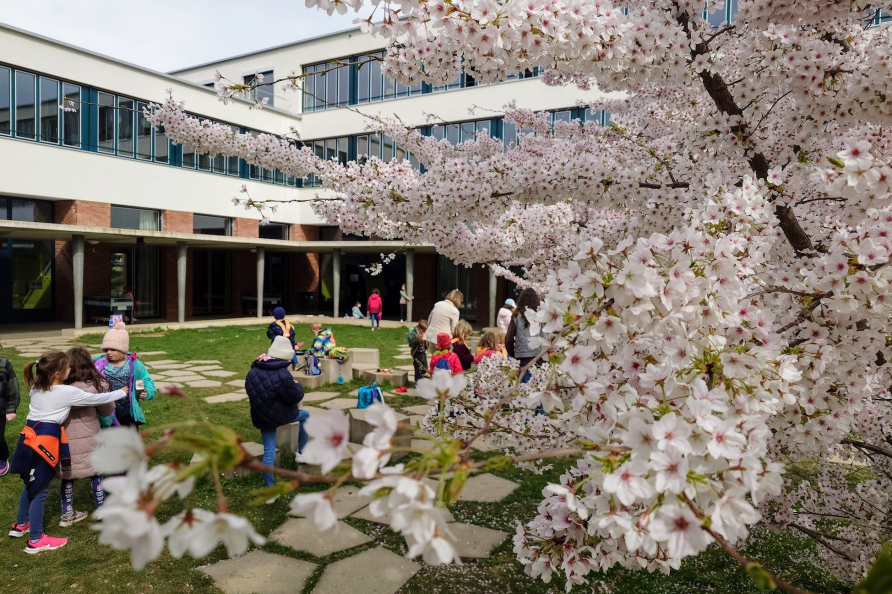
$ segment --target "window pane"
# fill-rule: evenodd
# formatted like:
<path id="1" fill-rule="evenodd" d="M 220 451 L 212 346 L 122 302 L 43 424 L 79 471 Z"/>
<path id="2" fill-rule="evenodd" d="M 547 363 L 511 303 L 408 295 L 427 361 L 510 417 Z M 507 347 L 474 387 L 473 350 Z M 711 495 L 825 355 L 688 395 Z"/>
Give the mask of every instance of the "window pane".
<path id="1" fill-rule="evenodd" d="M 212 168 L 215 173 L 225 173 L 226 161 L 225 157 L 221 155 L 216 155 L 212 161 Z"/>
<path id="2" fill-rule="evenodd" d="M 350 68 L 346 66 L 340 66 L 337 72 L 338 76 L 338 105 L 349 105 L 349 82 Z"/>
<path id="3" fill-rule="evenodd" d="M 152 131 L 151 126 L 143 113 L 146 103 L 139 102 L 137 105 L 137 159 L 151 160 L 151 139 Z"/>
<path id="4" fill-rule="evenodd" d="M 517 140 L 517 134 L 516 127 L 514 123 L 507 120 L 503 120 L 503 133 L 502 131 L 503 142 L 506 149 L 510 146 L 516 144 Z"/>
<path id="5" fill-rule="evenodd" d="M 476 126 L 474 122 L 468 122 L 461 125 L 461 141 L 464 142 L 470 140 L 474 140 L 476 132 Z"/>
<path id="6" fill-rule="evenodd" d="M 289 225 L 283 224 L 271 223 L 266 225 L 261 225 L 259 228 L 259 237 L 265 239 L 271 239 L 288 240 Z"/>
<path id="7" fill-rule="evenodd" d="M 97 147 L 99 152 L 108 153 L 114 153 L 115 149 L 115 96 L 107 93 L 98 92 L 98 118 Z"/>
<path id="8" fill-rule="evenodd" d="M 129 99 L 122 98 L 118 98 L 117 123 L 118 151 L 118 155 L 132 157 L 134 153 L 133 132 L 134 110 L 134 101 Z"/>
<path id="9" fill-rule="evenodd" d="M 568 110 L 562 111 L 554 113 L 554 122 L 561 121 L 569 123 L 571 120 L 571 112 Z"/>
<path id="10" fill-rule="evenodd" d="M 239 158 L 236 156 L 227 157 L 227 175 L 238 176 L 239 174 Z M 240 133 L 239 128 L 231 126 L 232 133 L 236 135 Z"/>
<path id="11" fill-rule="evenodd" d="M 275 89 L 273 85 L 269 85 L 265 86 L 256 87 L 256 96 L 260 99 L 266 97 L 268 101 L 267 105 L 274 106 L 274 97 Z M 270 83 L 274 80 L 274 72 L 272 71 L 262 73 L 264 77 L 263 83 Z"/>
<path id="12" fill-rule="evenodd" d="M 370 141 L 369 148 L 369 153 L 370 157 L 380 157 L 381 137 L 377 134 L 373 134 L 369 136 Z"/>
<path id="13" fill-rule="evenodd" d="M 188 168 L 194 168 L 196 159 L 195 156 L 195 152 L 194 148 L 188 145 L 184 144 L 182 146 L 182 157 L 183 167 Z"/>
<path id="14" fill-rule="evenodd" d="M 12 310 L 24 310 L 47 309 L 51 308 L 53 303 L 53 286 L 52 282 L 54 247 L 53 241 L 15 240 L 10 242 L 12 251 L 11 255 L 12 269 Z"/>
<path id="15" fill-rule="evenodd" d="M 357 77 L 357 99 L 359 103 L 364 103 L 369 101 L 370 67 L 369 58 L 359 58 L 360 65 L 357 66 L 358 70 Z"/>
<path id="16" fill-rule="evenodd" d="M 284 173 L 280 170 L 276 169 L 274 172 L 275 179 L 275 183 L 280 184 L 284 183 Z"/>
<path id="17" fill-rule="evenodd" d="M 368 157 L 369 152 L 368 141 L 368 136 L 359 136 L 357 139 L 357 160 L 360 160 L 364 157 Z"/>
<path id="18" fill-rule="evenodd" d="M 209 171 L 211 162 L 209 155 L 205 153 L 198 156 L 198 168 L 202 170 Z"/>
<path id="19" fill-rule="evenodd" d="M 231 220 L 227 218 L 212 216 L 195 214 L 193 217 L 193 233 L 200 234 L 229 236 L 231 233 Z"/>
<path id="20" fill-rule="evenodd" d="M 338 162 L 342 165 L 346 165 L 348 158 L 348 138 L 341 138 L 337 140 L 338 146 L 338 156 L 337 154 Z"/>
<path id="21" fill-rule="evenodd" d="M 710 2 L 707 6 L 707 10 L 709 13 L 706 18 L 713 27 L 720 27 L 724 21 L 725 22 L 727 3 L 721 9 L 713 11 L 715 2 Z"/>
<path id="22" fill-rule="evenodd" d="M 437 125 L 432 127 L 431 131 L 431 135 L 438 140 L 442 140 L 445 136 L 445 127 L 441 125 Z"/>
<path id="23" fill-rule="evenodd" d="M 274 171 L 270 169 L 262 168 L 262 171 L 263 181 L 268 182 L 272 182 L 274 178 Z"/>
<path id="24" fill-rule="evenodd" d="M 325 76 L 321 73 L 326 69 L 324 64 L 314 66 L 316 73 L 314 76 L 315 80 L 315 110 L 325 109 L 326 89 L 326 83 Z"/>
<path id="25" fill-rule="evenodd" d="M 40 80 L 40 98 L 41 102 L 40 111 L 40 141 L 58 144 L 59 140 L 59 85 L 58 81 L 41 77 Z"/>
<path id="26" fill-rule="evenodd" d="M 454 124 L 446 125 L 446 138 L 453 146 L 459 143 L 459 126 Z"/>
<path id="27" fill-rule="evenodd" d="M 63 83 L 63 96 L 66 101 L 66 111 L 63 112 L 63 144 L 67 146 L 80 146 L 80 126 L 81 106 L 80 102 L 81 94 L 81 87 L 67 83 Z"/>
<path id="28" fill-rule="evenodd" d="M 393 153 L 394 143 L 392 139 L 387 135 L 383 135 L 383 139 L 382 146 L 383 146 L 382 159 L 386 162 L 390 162 L 393 157 Z"/>
<path id="29" fill-rule="evenodd" d="M 326 143 L 325 158 L 326 161 L 336 158 L 337 154 L 337 139 L 329 139 L 324 142 Z"/>
<path id="30" fill-rule="evenodd" d="M 420 163 L 418 159 L 414 154 L 410 153 L 409 154 L 409 158 L 411 165 L 414 169 L 419 169 L 420 165 Z"/>
<path id="31" fill-rule="evenodd" d="M 381 99 L 382 91 L 382 84 L 381 65 L 378 60 L 374 60 L 369 64 L 370 68 L 370 101 L 376 101 Z"/>
<path id="32" fill-rule="evenodd" d="M 285 177 L 285 185 L 288 186 L 295 186 L 296 178 L 294 175 L 290 174 L 286 174 Z"/>
<path id="33" fill-rule="evenodd" d="M 313 96 L 315 89 L 315 77 L 311 74 L 313 70 L 313 67 L 306 67 L 302 70 L 306 76 L 302 79 L 303 101 L 303 111 L 312 111 L 315 106 L 315 100 Z"/>
<path id="34" fill-rule="evenodd" d="M 19 221 L 43 223 L 53 223 L 53 205 L 49 202 L 45 202 L 21 199 L 12 199 L 11 202 L 12 207 L 11 220 Z M 4 211 L 4 219 L 6 213 Z"/>
<path id="35" fill-rule="evenodd" d="M 169 159 L 169 140 L 162 126 L 155 130 L 155 144 L 154 148 L 155 152 L 155 161 L 161 163 L 167 163 Z"/>
<path id="36" fill-rule="evenodd" d="M 36 104 L 35 89 L 36 79 L 35 75 L 23 72 L 16 72 L 16 135 L 21 138 L 25 138 L 34 139 L 36 134 L 35 125 L 35 116 Z"/>
<path id="37" fill-rule="evenodd" d="M 395 95 L 395 81 L 389 77 L 385 76 L 384 79 L 384 86 L 383 99 L 392 99 Z"/>
<path id="38" fill-rule="evenodd" d="M 111 227 L 115 228 L 145 230 L 160 230 L 160 213 L 157 211 L 115 206 L 111 206 Z"/>
<path id="39" fill-rule="evenodd" d="M 11 109 L 10 105 L 11 81 L 11 73 L 10 68 L 0 67 L 0 134 L 9 135 L 11 131 Z M 5 217 L 5 212 L 1 214 Z"/>
<path id="40" fill-rule="evenodd" d="M 336 105 L 338 101 L 338 74 L 337 67 L 334 63 L 330 63 L 327 65 L 328 71 L 325 77 L 327 90 L 326 101 L 326 107 L 332 107 Z"/>
<path id="41" fill-rule="evenodd" d="M 406 154 L 405 152 L 402 148 L 395 144 L 395 159 L 398 161 L 404 160 L 406 158 Z"/>
<path id="42" fill-rule="evenodd" d="M 492 137 L 491 126 L 491 120 L 487 120 L 483 121 L 477 122 L 477 131 L 485 131 L 488 136 Z"/>

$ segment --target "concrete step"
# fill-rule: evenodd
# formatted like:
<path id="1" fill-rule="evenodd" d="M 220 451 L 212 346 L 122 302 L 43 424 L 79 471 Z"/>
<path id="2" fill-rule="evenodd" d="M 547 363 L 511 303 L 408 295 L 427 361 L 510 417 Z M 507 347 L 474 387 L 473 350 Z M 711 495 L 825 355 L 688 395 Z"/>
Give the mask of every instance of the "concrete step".
<path id="1" fill-rule="evenodd" d="M 364 377 L 363 372 L 369 370 L 374 370 L 378 368 L 378 365 L 368 364 L 361 364 L 353 363 L 352 366 L 353 379 L 363 379 Z"/>
<path id="2" fill-rule="evenodd" d="M 380 366 L 379 350 L 370 348 L 351 348 L 350 350 L 351 358 L 350 359 L 353 364 L 365 364 L 372 365 L 376 368 Z"/>
<path id="3" fill-rule="evenodd" d="M 303 388 L 316 388 L 321 387 L 324 383 L 324 379 L 322 375 L 308 375 L 302 372 L 297 372 L 291 371 L 292 377 L 298 381 Z"/>
<path id="4" fill-rule="evenodd" d="M 380 373 L 373 369 L 364 371 L 363 374 L 364 380 L 370 383 L 375 382 L 382 386 L 385 382 L 389 382 L 394 387 L 400 387 L 405 386 L 408 380 L 408 372 L 395 370 L 391 373 Z"/>

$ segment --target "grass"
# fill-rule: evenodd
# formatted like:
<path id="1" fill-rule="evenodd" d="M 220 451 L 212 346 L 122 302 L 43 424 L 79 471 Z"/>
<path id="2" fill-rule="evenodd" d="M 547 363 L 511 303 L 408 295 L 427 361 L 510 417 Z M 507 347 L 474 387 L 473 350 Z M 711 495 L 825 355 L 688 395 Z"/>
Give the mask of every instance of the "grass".
<path id="1" fill-rule="evenodd" d="M 220 592 L 198 568 L 225 558 L 225 551 L 220 547 L 204 560 L 174 559 L 166 552 L 143 571 L 132 570 L 127 554 L 99 545 L 89 520 L 65 529 L 58 528 L 58 481 L 50 485 L 44 523 L 49 534 L 70 537 L 70 544 L 59 551 L 31 556 L 24 554 L 24 539 L 13 539 L 0 532 L 0 583 L 4 594 L 37 594 L 62 592 L 151 592 L 160 594 Z M 494 473 L 521 485 L 501 503 L 458 502 L 451 511 L 457 520 L 507 532 L 509 536 L 488 559 L 439 568 L 425 567 L 400 591 L 404 594 L 487 594 L 495 592 L 556 593 L 564 591 L 563 582 L 556 578 L 550 585 L 528 577 L 514 557 L 512 539 L 518 521 L 525 522 L 534 516 L 545 484 L 555 482 L 570 462 L 558 460 L 552 469 L 538 476 L 511 468 Z M 599 591 L 598 582 L 603 582 L 616 594 L 661 593 L 680 594 L 713 592 L 751 594 L 758 592 L 744 573 L 722 550 L 712 548 L 668 576 L 622 570 L 590 575 L 589 584 L 572 588 L 573 593 Z M 137 352 L 164 351 L 168 354 L 154 358 L 220 361 L 223 368 L 244 376 L 254 358 L 268 347 L 264 324 L 255 326 L 171 331 L 159 336 L 131 335 L 131 349 Z M 841 594 L 851 589 L 821 569 L 811 543 L 791 535 L 757 532 L 747 553 L 789 581 L 818 593 Z M 287 519 L 288 498 L 280 498 L 275 504 L 251 507 L 252 490 L 262 485 L 259 476 L 223 480 L 231 511 L 247 516 L 261 534 L 267 535 Z M 271 542 L 263 548 L 270 552 L 319 564 L 303 591 L 308 594 L 327 565 L 373 546 L 383 546 L 401 555 L 407 550 L 401 538 L 383 526 L 348 517 L 349 524 L 373 537 L 375 542 L 321 559 Z M 383 329 L 373 333 L 361 326 L 334 326 L 339 346 L 379 348 L 381 366 L 390 367 L 409 363 L 395 358 L 405 340 L 405 329 Z M 247 401 L 209 405 L 200 398 L 233 390 L 225 385 L 221 388 L 183 388 L 186 393 L 195 398 L 210 421 L 233 428 L 246 441 L 260 441 L 260 432 L 251 425 Z M 184 400 L 161 395 L 144 406 L 149 427 L 195 417 L 194 412 Z M 13 521 L 22 481 L 8 475 L 0 480 L 0 515 L 7 525 Z M 214 486 L 205 478 L 196 486 L 196 504 L 214 509 Z M 93 510 L 88 481 L 76 481 L 75 500 L 77 510 Z M 7 426 L 6 438 L 11 445 L 24 424 L 28 399 L 24 391 L 18 418 Z M 359 379 L 340 386 L 325 385 L 321 390 L 346 393 L 364 384 Z M 161 522 L 181 511 L 175 498 L 160 509 Z M 26 361 L 10 348 L 3 352 L 13 363 L 19 376 Z M 425 403 L 408 395 L 387 401 L 396 407 Z M 312 338 L 307 325 L 297 325 L 297 339 L 307 342 Z M 81 336 L 81 345 L 100 344 L 102 334 Z M 307 487 L 303 491 L 323 488 Z"/>

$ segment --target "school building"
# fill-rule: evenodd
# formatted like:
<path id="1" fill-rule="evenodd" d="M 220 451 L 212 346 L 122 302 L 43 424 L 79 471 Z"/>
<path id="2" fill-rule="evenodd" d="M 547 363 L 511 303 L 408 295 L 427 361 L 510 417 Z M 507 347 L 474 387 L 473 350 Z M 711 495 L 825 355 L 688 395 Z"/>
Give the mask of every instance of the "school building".
<path id="1" fill-rule="evenodd" d="M 286 135 L 293 127 L 318 156 L 346 161 L 376 155 L 383 159 L 415 159 L 389 137 L 367 133 L 367 118 L 344 107 L 354 106 L 369 114 L 395 114 L 425 134 L 458 142 L 484 129 L 510 146 L 518 131 L 500 115 L 508 102 L 551 114 L 552 119 L 609 122 L 609 115 L 578 106 L 603 96 L 596 90 L 546 86 L 534 70 L 498 84 L 480 85 L 468 74 L 440 88 L 420 83 L 406 88 L 381 74 L 380 63 L 367 57 L 383 50 L 383 42 L 355 29 L 236 56 L 164 74 L 0 24 L 0 254 L 0 326 L 55 321 L 79 327 L 106 322 L 128 287 L 136 299 L 134 315 L 141 322 L 249 316 L 282 305 L 291 314 L 345 315 L 357 300 L 364 304 L 373 287 L 382 291 L 386 319 L 399 319 L 399 286 L 405 281 L 416 298 L 410 318 L 426 317 L 432 305 L 454 287 L 466 294 L 462 317 L 481 325 L 491 324 L 499 303 L 517 292 L 513 284 L 494 277 L 485 266 L 462 267 L 437 254 L 431 246 L 404 246 L 402 242 L 348 236 L 316 217 L 306 203 L 281 205 L 271 225 L 259 225 L 259 214 L 232 204 L 243 183 L 254 200 L 286 200 L 327 194 L 317 178 L 300 179 L 229 157 L 196 154 L 192 147 L 172 144 L 162 130 L 153 130 L 141 113 L 147 103 L 165 100 L 168 88 L 195 116 L 224 123 L 242 132 Z M 308 73 L 304 94 L 259 88 L 269 101 L 267 109 L 251 109 L 247 99 L 223 106 L 212 87 L 216 70 L 232 81 L 246 81 L 262 72 L 268 81 L 295 72 Z M 378 276 L 371 276 L 365 268 L 394 250 L 399 254 Z M 426 124 L 425 113 L 436 114 L 441 124 Z M 331 70 L 338 62 L 368 62 Z M 477 117 L 468 117 L 471 106 L 483 108 Z M 60 103 L 71 100 L 74 110 L 61 110 Z"/>

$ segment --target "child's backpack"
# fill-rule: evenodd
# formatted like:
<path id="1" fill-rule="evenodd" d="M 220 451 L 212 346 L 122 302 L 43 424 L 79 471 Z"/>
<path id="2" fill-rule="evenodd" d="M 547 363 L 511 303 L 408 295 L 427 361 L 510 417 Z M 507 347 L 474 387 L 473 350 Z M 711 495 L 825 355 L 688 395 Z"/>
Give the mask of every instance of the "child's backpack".
<path id="1" fill-rule="evenodd" d="M 367 408 L 377 401 L 383 404 L 384 403 L 383 392 L 381 388 L 377 386 L 376 382 L 369 386 L 361 387 L 358 391 L 357 409 L 362 409 Z"/>
<path id="2" fill-rule="evenodd" d="M 338 359 L 342 362 L 349 357 L 349 352 L 347 348 L 343 347 L 339 347 L 335 346 L 337 347 L 332 348 L 328 353 L 329 358 Z"/>
<path id="3" fill-rule="evenodd" d="M 435 364 L 433 369 L 443 369 L 451 373 L 452 369 L 447 357 L 443 356 L 444 357 L 439 358 Z"/>
<path id="4" fill-rule="evenodd" d="M 274 322 L 282 331 L 282 335 L 286 338 L 290 338 L 292 334 L 293 330 L 293 326 L 286 320 L 277 320 Z"/>
<path id="5" fill-rule="evenodd" d="M 320 375 L 322 372 L 319 363 L 319 358 L 315 354 L 309 353 L 307 355 L 307 374 L 315 376 L 316 375 Z"/>

